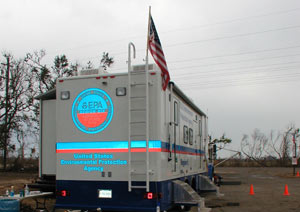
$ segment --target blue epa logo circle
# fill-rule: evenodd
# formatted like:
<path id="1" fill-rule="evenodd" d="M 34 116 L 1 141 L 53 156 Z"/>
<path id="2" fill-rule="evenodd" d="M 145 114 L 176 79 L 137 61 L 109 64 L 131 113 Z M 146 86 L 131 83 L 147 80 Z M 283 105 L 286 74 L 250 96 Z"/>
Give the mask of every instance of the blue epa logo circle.
<path id="1" fill-rule="evenodd" d="M 98 133 L 104 130 L 110 123 L 113 116 L 113 104 L 111 99 L 109 95 L 104 91 L 100 89 L 96 88 L 90 88 L 81 92 L 76 98 L 73 103 L 72 108 L 72 118 L 75 125 L 78 129 L 85 133 L 89 134 L 93 134 Z"/>

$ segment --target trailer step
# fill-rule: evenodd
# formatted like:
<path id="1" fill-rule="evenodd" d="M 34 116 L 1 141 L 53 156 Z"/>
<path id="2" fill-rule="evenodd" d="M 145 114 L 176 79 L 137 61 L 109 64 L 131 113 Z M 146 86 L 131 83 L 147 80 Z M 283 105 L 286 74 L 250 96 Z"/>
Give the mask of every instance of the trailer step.
<path id="1" fill-rule="evenodd" d="M 198 205 L 198 211 L 208 212 L 212 210 L 211 209 L 205 207 L 205 203 L 204 198 L 200 197 L 198 193 L 188 184 L 180 180 L 174 180 L 173 182 L 172 180 L 174 191 L 174 204 L 179 205 L 190 206 L 194 205 Z"/>

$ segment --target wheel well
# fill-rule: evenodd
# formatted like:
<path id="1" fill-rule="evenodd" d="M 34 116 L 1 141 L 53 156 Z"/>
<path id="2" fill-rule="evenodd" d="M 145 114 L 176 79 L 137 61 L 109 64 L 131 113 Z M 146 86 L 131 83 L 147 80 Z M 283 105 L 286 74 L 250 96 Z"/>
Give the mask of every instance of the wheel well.
<path id="1" fill-rule="evenodd" d="M 191 186 L 195 191 L 196 189 L 196 180 L 194 176 L 192 179 L 192 182 Z"/>
<path id="2" fill-rule="evenodd" d="M 186 183 L 190 185 L 189 180 L 187 178 L 183 181 Z"/>

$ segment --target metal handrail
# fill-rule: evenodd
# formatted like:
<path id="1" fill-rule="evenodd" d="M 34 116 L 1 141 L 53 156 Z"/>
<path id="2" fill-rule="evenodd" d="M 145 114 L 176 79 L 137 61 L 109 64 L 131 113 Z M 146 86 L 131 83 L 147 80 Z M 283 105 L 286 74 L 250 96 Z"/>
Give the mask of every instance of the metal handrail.
<path id="1" fill-rule="evenodd" d="M 133 50 L 133 58 L 137 57 L 136 56 L 136 52 L 134 44 L 131 41 L 128 45 L 128 107 L 130 110 L 131 106 L 131 67 L 131 46 Z M 131 114 L 129 111 L 128 122 L 129 120 L 128 125 L 128 191 L 131 191 L 131 171 L 132 173 L 131 166 Z"/>

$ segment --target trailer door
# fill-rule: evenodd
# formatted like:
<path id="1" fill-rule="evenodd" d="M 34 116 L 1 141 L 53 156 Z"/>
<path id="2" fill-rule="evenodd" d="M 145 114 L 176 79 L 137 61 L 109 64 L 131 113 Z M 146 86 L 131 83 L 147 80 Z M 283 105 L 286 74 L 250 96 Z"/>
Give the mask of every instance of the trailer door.
<path id="1" fill-rule="evenodd" d="M 180 130 L 179 129 L 179 109 L 178 102 L 175 98 L 174 101 L 174 116 L 173 114 L 174 120 L 174 136 L 173 134 L 174 142 L 174 149 L 173 147 L 174 153 L 174 169 L 175 173 L 178 169 L 177 164 L 178 164 L 177 161 L 179 160 L 178 156 L 179 156 L 176 152 L 176 144 L 177 146 L 180 142 L 179 141 L 180 136 L 179 135 Z"/>
<path id="2" fill-rule="evenodd" d="M 199 132 L 199 143 L 200 155 L 199 159 L 200 157 L 200 170 L 202 167 L 202 156 L 203 158 L 202 154 L 203 142 L 202 137 L 203 139 L 202 134 L 202 119 L 200 116 L 198 124 Z"/>

